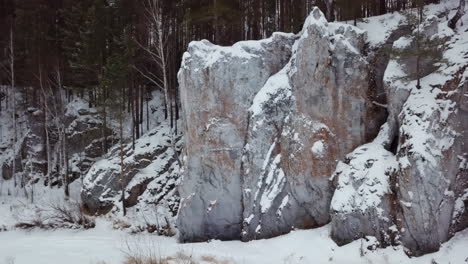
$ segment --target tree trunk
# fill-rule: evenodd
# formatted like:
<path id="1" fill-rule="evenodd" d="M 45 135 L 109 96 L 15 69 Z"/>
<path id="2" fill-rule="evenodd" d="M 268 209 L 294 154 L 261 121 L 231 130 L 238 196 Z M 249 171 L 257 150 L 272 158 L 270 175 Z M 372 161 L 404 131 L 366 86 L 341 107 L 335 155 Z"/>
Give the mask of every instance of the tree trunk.
<path id="1" fill-rule="evenodd" d="M 456 27 L 457 22 L 459 21 L 461 17 L 465 14 L 465 0 L 460 0 L 459 6 L 457 11 L 453 18 L 449 21 L 448 26 L 452 29 L 454 30 Z"/>
<path id="2" fill-rule="evenodd" d="M 16 107 L 15 84 L 15 69 L 14 71 L 15 63 L 14 43 L 13 36 L 14 38 L 13 29 L 13 25 L 11 25 L 10 32 L 10 75 L 11 91 L 13 108 L 12 115 L 14 130 L 14 138 L 13 145 L 14 143 L 13 152 L 12 171 L 14 179 L 14 185 L 17 186 L 16 169 L 16 150 L 18 138 L 17 137 L 17 128 Z"/>
<path id="3" fill-rule="evenodd" d="M 46 146 L 47 168 L 47 173 L 46 177 L 47 179 L 47 183 L 51 188 L 51 180 L 52 162 L 51 153 L 50 138 L 48 129 L 49 125 L 49 112 L 50 110 L 48 104 L 48 97 L 46 93 L 43 85 L 42 74 L 42 70 L 40 67 L 39 72 L 39 77 L 40 87 L 43 95 L 44 115 L 44 125 L 46 140 Z"/>
<path id="4" fill-rule="evenodd" d="M 327 9 L 327 20 L 331 22 L 335 20 L 335 15 L 334 10 L 335 0 L 325 0 L 326 5 Z"/>
<path id="5" fill-rule="evenodd" d="M 106 133 L 107 123 L 107 112 L 106 107 L 104 104 L 102 107 L 103 123 L 101 128 L 102 144 L 102 154 L 108 153 L 107 152 L 108 148 L 107 147 L 107 137 Z"/>
<path id="6" fill-rule="evenodd" d="M 146 118 L 147 116 L 146 123 L 146 128 L 148 132 L 150 130 L 149 117 L 149 104 L 150 100 L 149 99 L 149 95 L 146 101 Z"/>
<path id="7" fill-rule="evenodd" d="M 121 192 L 122 192 L 121 196 L 122 204 L 123 216 L 127 215 L 126 214 L 125 193 L 125 185 L 124 164 L 124 151 L 123 140 L 124 142 L 123 135 L 123 113 L 122 109 L 120 110 L 119 123 L 120 144 L 120 174 Z"/>

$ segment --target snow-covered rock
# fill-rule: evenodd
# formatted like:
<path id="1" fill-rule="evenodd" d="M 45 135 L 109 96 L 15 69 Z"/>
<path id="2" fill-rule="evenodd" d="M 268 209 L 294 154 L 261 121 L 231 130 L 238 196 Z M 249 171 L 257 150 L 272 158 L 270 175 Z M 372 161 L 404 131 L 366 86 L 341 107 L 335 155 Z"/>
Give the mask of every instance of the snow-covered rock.
<path id="1" fill-rule="evenodd" d="M 178 209 L 179 199 L 175 189 L 179 179 L 179 163 L 178 158 L 181 145 L 181 136 L 173 136 L 169 126 L 163 125 L 137 139 L 134 150 L 131 143 L 123 145 L 123 180 L 121 176 L 121 152 L 119 144 L 111 149 L 108 157 L 103 158 L 94 163 L 84 178 L 81 194 L 82 202 L 87 212 L 91 214 L 104 214 L 114 209 L 122 211 L 122 187 L 125 191 L 125 207 L 133 207 L 139 203 L 154 205 L 161 221 L 167 216 L 174 217 Z"/>
<path id="2" fill-rule="evenodd" d="M 374 236 L 382 243 L 387 245 L 393 243 L 395 233 L 392 210 L 395 201 L 395 197 L 392 187 L 391 175 L 397 170 L 398 166 L 395 155 L 383 147 L 388 144 L 385 140 L 389 125 L 385 124 L 376 140 L 372 142 L 359 147 L 346 157 L 344 161 L 338 163 L 336 170 L 333 176 L 337 182 L 337 186 L 331 204 L 331 236 L 337 244 L 342 245 L 367 236 Z"/>
<path id="3" fill-rule="evenodd" d="M 317 8 L 310 14 L 297 38 L 290 37 L 284 46 L 291 49 L 291 58 L 275 48 L 261 54 L 258 49 L 281 35 L 277 34 L 271 39 L 254 42 L 242 42 L 231 47 L 219 47 L 203 42 L 192 42 L 179 74 L 187 138 L 186 174 L 182 182 L 183 200 L 178 222 L 182 241 L 206 240 L 211 238 L 251 240 L 279 235 L 292 229 L 320 226 L 332 219 L 331 237 L 339 244 L 345 244 L 362 237 L 373 236 L 383 245 L 403 243 L 413 255 L 435 250 L 455 232 L 468 226 L 467 199 L 467 116 L 466 96 L 468 55 L 465 50 L 468 37 L 466 22 L 455 32 L 448 28 L 438 6 L 429 6 L 424 23 L 419 28 L 424 40 L 435 45 L 429 57 L 417 58 L 417 27 L 407 23 L 407 15 L 389 14 L 357 24 L 359 28 L 340 23 L 328 23 Z M 258 69 L 259 60 L 277 64 L 264 54 L 278 53 L 279 64 Z M 421 89 L 417 89 L 416 76 L 421 78 Z"/>
<path id="4" fill-rule="evenodd" d="M 43 179 L 45 184 L 50 186 L 65 185 L 63 175 L 59 175 L 56 166 L 59 162 L 59 138 L 56 121 L 49 112 L 47 124 L 45 121 L 46 115 L 45 111 L 35 107 L 29 107 L 23 112 L 18 114 L 17 127 L 17 144 L 13 146 L 14 138 L 13 120 L 5 120 L 9 127 L 7 135 L 9 138 L 6 142 L 6 148 L 0 150 L 3 178 L 8 179 L 13 178 L 13 157 L 16 157 L 15 172 L 17 178 L 22 180 L 22 185 L 33 184 Z M 70 181 L 77 179 L 86 173 L 96 158 L 104 154 L 102 145 L 104 129 L 109 145 L 113 140 L 113 133 L 111 129 L 103 126 L 103 121 L 97 114 L 96 109 L 90 109 L 82 98 L 76 98 L 65 106 L 65 112 L 63 120 L 57 121 L 65 127 L 66 147 L 67 154 L 70 158 L 69 162 L 70 172 Z M 47 152 L 50 151 L 50 172 L 48 176 Z M 47 148 L 47 137 L 49 137 L 49 150 Z"/>
<path id="5" fill-rule="evenodd" d="M 276 34 L 272 38 L 256 42 L 240 43 L 228 48 L 213 46 L 204 42 L 193 42 L 185 56 L 179 77 L 186 121 L 187 167 L 181 190 L 183 200 L 179 217 L 179 226 L 182 241 L 204 240 L 212 238 L 248 240 L 275 236 L 289 231 L 294 227 L 307 228 L 325 225 L 329 220 L 329 207 L 333 191 L 329 177 L 333 173 L 337 160 L 376 135 L 381 124 L 370 116 L 379 115 L 380 109 L 372 104 L 372 97 L 362 85 L 368 83 L 368 65 L 362 53 L 366 37 L 365 32 L 349 25 L 328 23 L 319 9 L 314 9 L 293 45 L 294 36 Z M 287 53 L 292 44 L 292 58 Z M 264 47 L 268 53 L 257 48 Z M 247 49 L 255 54 L 246 54 Z M 259 60 L 267 64 L 263 67 Z"/>
<path id="6" fill-rule="evenodd" d="M 238 43 L 231 47 L 222 47 L 214 45 L 205 40 L 191 43 L 188 50 L 185 54 L 179 74 L 180 92 L 184 118 L 186 159 L 183 180 L 179 189 L 182 198 L 178 221 L 181 241 L 196 241 L 214 238 L 221 239 L 240 239 L 243 219 L 242 190 L 242 150 L 245 144 L 249 125 L 249 109 L 254 97 L 270 76 L 278 72 L 287 62 L 291 55 L 291 47 L 295 38 L 293 34 L 276 33 L 269 39 L 258 41 L 246 41 Z"/>
<path id="7" fill-rule="evenodd" d="M 462 215 L 466 215 L 463 209 L 457 212 L 457 203 L 466 203 L 465 191 L 468 186 L 468 175 L 466 171 L 466 161 L 468 150 L 468 101 L 466 97 L 467 85 L 460 85 L 467 81 L 463 75 L 466 70 L 466 65 L 448 81 L 439 85 L 433 79 L 428 83 L 423 81 L 422 90 L 413 89 L 410 94 L 399 117 L 399 145 L 397 155 L 400 166 L 396 174 L 399 206 L 398 219 L 403 244 L 415 254 L 421 254 L 438 250 L 441 243 L 446 241 L 453 235 L 453 231 L 465 228 L 468 224 L 467 220 L 460 221 Z"/>
<path id="8" fill-rule="evenodd" d="M 441 244 L 450 238 L 455 230 L 460 230 L 468 225 L 466 221 L 459 218 L 463 213 L 457 212 L 457 206 L 463 199 L 468 179 L 463 163 L 468 151 L 467 109 L 466 90 L 466 70 L 468 59 L 465 49 L 468 33 L 456 34 L 434 16 L 429 16 L 422 26 L 421 32 L 432 39 L 448 39 L 444 45 L 433 51 L 431 57 L 420 60 L 420 77 L 421 89 L 417 89 L 415 56 L 397 57 L 391 60 L 385 74 L 386 87 L 389 103 L 389 123 L 395 136 L 396 153 L 398 168 L 392 176 L 395 178 L 396 204 L 394 211 L 389 213 L 394 215 L 395 223 L 399 230 L 401 242 L 407 247 L 412 254 L 421 254 L 438 250 Z M 416 50 L 414 40 L 407 43 L 403 49 Z M 467 31 L 461 28 L 460 32 Z M 401 38 L 398 43 L 404 42 Z"/>

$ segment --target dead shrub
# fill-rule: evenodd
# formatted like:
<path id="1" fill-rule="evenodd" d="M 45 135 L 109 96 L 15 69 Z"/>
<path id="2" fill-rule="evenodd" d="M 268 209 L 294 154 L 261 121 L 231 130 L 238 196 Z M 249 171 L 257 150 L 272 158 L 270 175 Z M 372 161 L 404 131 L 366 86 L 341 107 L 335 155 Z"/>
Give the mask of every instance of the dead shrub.
<path id="1" fill-rule="evenodd" d="M 126 240 L 125 243 L 123 252 L 125 255 L 125 260 L 122 264 L 197 264 L 193 259 L 191 255 L 188 255 L 181 251 L 175 255 L 166 257 L 161 255 L 159 246 L 151 236 L 135 236 L 133 240 Z"/>
<path id="2" fill-rule="evenodd" d="M 83 210 L 81 206 L 77 203 L 72 203 L 68 204 L 62 203 L 64 204 L 51 204 L 43 208 L 37 208 L 35 216 L 31 219 L 23 221 L 21 221 L 15 225 L 16 228 L 25 229 L 39 228 L 42 229 L 51 229 L 64 228 L 77 229 L 81 228 L 88 229 L 95 227 L 95 223 L 94 219 L 85 215 Z"/>

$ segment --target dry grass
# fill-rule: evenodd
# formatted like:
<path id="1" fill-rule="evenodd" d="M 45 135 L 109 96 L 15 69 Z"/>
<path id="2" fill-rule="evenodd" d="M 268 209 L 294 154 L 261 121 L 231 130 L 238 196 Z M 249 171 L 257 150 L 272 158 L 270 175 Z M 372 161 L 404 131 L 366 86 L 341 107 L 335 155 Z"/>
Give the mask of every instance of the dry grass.
<path id="1" fill-rule="evenodd" d="M 148 256 L 126 256 L 125 260 L 123 264 L 198 264 L 192 258 L 192 256 L 189 256 L 182 252 L 178 252 L 175 256 L 166 257 Z"/>
<path id="2" fill-rule="evenodd" d="M 77 203 L 70 204 L 52 204 L 47 206 L 43 208 L 38 208 L 36 211 L 36 215 L 31 219 L 21 221 L 15 225 L 16 228 L 25 229 L 39 228 L 42 229 L 70 228 L 74 229 L 81 228 L 89 229 L 95 227 L 95 223 L 94 219 L 85 215 L 82 207 Z"/>
<path id="3" fill-rule="evenodd" d="M 220 260 L 214 256 L 206 255 L 195 258 L 192 253 L 189 253 L 183 250 L 179 250 L 175 255 L 165 256 L 161 253 L 160 247 L 151 235 L 145 236 L 141 236 L 137 235 L 131 240 L 126 240 L 124 248 L 125 260 L 122 264 L 232 264 L 235 262 L 224 260 Z"/>
<path id="4" fill-rule="evenodd" d="M 203 262 L 203 263 L 210 264 L 234 264 L 233 262 L 226 260 L 220 260 L 214 256 L 209 255 L 205 255 L 200 258 Z"/>
<path id="5" fill-rule="evenodd" d="M 192 256 L 188 255 L 181 251 L 176 254 L 175 256 L 171 256 L 162 258 L 143 258 L 131 257 L 127 256 L 123 264 L 201 264 L 199 263 L 208 264 L 232 264 L 234 263 L 226 260 L 222 261 L 213 256 L 208 255 L 200 257 L 200 262 L 195 260 Z"/>
<path id="6" fill-rule="evenodd" d="M 185 254 L 182 250 L 173 256 L 165 257 L 149 257 L 143 258 L 132 256 L 127 256 L 123 264 L 202 264 L 200 263 L 207 264 L 234 264 L 234 262 L 226 260 L 220 260 L 214 256 L 209 255 L 201 256 L 197 262 L 193 256 Z"/>
<path id="7" fill-rule="evenodd" d="M 160 216 L 158 216 L 155 210 L 153 215 L 145 213 L 140 215 L 142 219 L 138 219 L 139 223 L 133 225 L 127 222 L 127 220 L 118 218 L 113 221 L 113 228 L 117 230 L 121 230 L 130 229 L 131 233 L 135 234 L 142 233 L 146 232 L 152 234 L 156 234 L 160 236 L 172 237 L 176 235 L 176 230 L 167 217 L 164 217 L 162 222 L 160 219 Z"/>

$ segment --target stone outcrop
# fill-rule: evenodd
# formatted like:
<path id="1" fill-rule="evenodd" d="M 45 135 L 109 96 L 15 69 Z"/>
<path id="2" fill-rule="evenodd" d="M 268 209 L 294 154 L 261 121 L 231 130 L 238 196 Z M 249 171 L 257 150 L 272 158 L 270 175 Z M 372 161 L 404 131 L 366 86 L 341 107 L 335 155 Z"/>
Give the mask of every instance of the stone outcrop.
<path id="1" fill-rule="evenodd" d="M 256 42 L 252 41 L 238 43 L 232 47 L 219 47 L 205 41 L 191 43 L 187 52 L 184 56 L 183 64 L 179 73 L 180 92 L 185 121 L 186 173 L 179 189 L 182 199 L 179 215 L 178 228 L 182 230 L 180 240 L 185 241 L 201 241 L 213 238 L 222 239 L 240 239 L 243 217 L 241 168 L 242 164 L 242 150 L 245 144 L 247 131 L 249 126 L 248 111 L 254 97 L 270 76 L 278 72 L 287 62 L 291 55 L 291 49 L 295 36 L 291 34 L 276 34 L 269 39 Z"/>
<path id="2" fill-rule="evenodd" d="M 84 177 L 94 162 L 100 157 L 106 153 L 103 145 L 105 139 L 108 147 L 119 142 L 112 129 L 104 125 L 104 121 L 95 108 L 89 108 L 87 104 L 79 98 L 75 98 L 72 102 L 67 105 L 64 121 L 66 132 L 67 143 L 70 160 L 71 176 L 72 180 Z"/>
<path id="3" fill-rule="evenodd" d="M 48 166 L 47 161 L 47 154 L 46 137 L 49 136 L 51 171 L 49 177 L 46 177 L 44 183 L 52 186 L 64 184 L 63 180 L 63 176 L 58 174 L 56 165 L 58 163 L 59 155 L 58 143 L 59 137 L 56 123 L 49 112 L 47 126 L 45 120 L 46 115 L 43 110 L 33 107 L 29 107 L 20 117 L 17 122 L 18 136 L 18 141 L 15 154 L 11 145 L 0 147 L 0 155 L 2 158 L 2 174 L 5 179 L 11 179 L 13 176 L 13 155 L 16 159 L 15 170 L 18 178 L 22 178 L 25 185 L 30 181 L 36 182 L 40 179 L 47 175 Z M 89 109 L 82 99 L 76 98 L 66 105 L 64 119 L 58 122 L 62 122 L 65 128 L 65 132 L 67 147 L 67 155 L 69 155 L 69 165 L 71 173 L 69 176 L 71 181 L 81 177 L 87 172 L 96 158 L 104 154 L 102 147 L 103 136 L 103 131 L 107 136 L 107 140 L 110 146 L 114 134 L 110 128 L 104 127 L 103 122 L 95 109 Z M 13 128 L 9 128 L 13 135 Z M 48 133 L 46 136 L 46 129 Z"/>
<path id="4" fill-rule="evenodd" d="M 468 226 L 468 222 L 462 218 L 466 213 L 462 204 L 466 204 L 468 179 L 466 163 L 468 148 L 468 126 L 466 120 L 468 120 L 466 93 L 467 84 L 460 86 L 464 67 L 459 73 L 455 73 L 451 80 L 431 89 L 423 84 L 423 88 L 419 90 L 412 90 L 399 117 L 399 144 L 397 155 L 400 166 L 396 173 L 398 201 L 397 224 L 400 229 L 402 243 L 413 253 L 417 255 L 438 250 L 441 243 L 446 241 L 452 236 L 454 231 L 460 230 Z"/>
<path id="5" fill-rule="evenodd" d="M 421 27 L 421 35 L 429 42 L 439 39 L 448 45 L 432 45 L 431 57 L 418 58 L 412 25 L 403 25 L 385 33 L 384 41 L 370 48 L 366 32 L 352 26 L 338 23 L 328 23 L 319 9 L 314 9 L 298 35 L 276 34 L 270 39 L 237 43 L 232 47 L 218 47 L 206 41 L 193 42 L 184 56 L 179 78 L 185 125 L 186 143 L 185 172 L 180 186 L 181 200 L 178 223 L 181 242 L 215 239 L 261 239 L 283 234 L 294 228 L 311 228 L 331 222 L 331 236 L 340 246 L 366 236 L 375 236 L 381 245 L 402 244 L 414 255 L 435 251 L 456 232 L 468 226 L 468 164 L 467 108 L 468 58 L 463 50 L 464 37 L 458 36 L 435 16 L 429 16 Z M 417 87 L 417 76 L 422 86 Z"/>
<path id="6" fill-rule="evenodd" d="M 333 191 L 329 178 L 335 169 L 336 161 L 377 134 L 380 124 L 370 117 L 383 114 L 373 103 L 367 89 L 362 89 L 362 83 L 368 84 L 367 63 L 361 52 L 365 42 L 365 32 L 351 26 L 328 23 L 320 11 L 316 8 L 307 19 L 293 46 L 293 36 L 275 35 L 270 39 L 257 42 L 244 42 L 229 48 L 221 48 L 205 42 L 192 43 L 184 58 L 184 62 L 179 75 L 186 124 L 187 166 L 181 188 L 182 201 L 178 224 L 182 241 L 194 241 L 212 239 L 251 239 L 272 237 L 290 231 L 293 227 L 305 228 L 323 225 L 329 221 L 329 207 Z M 254 55 L 238 57 L 240 46 L 245 50 L 255 51 Z M 277 66 L 263 65 L 257 62 L 272 57 L 277 61 L 266 61 Z M 264 46 L 260 51 L 252 47 Z M 285 52 L 292 46 L 292 52 Z"/>
<path id="7" fill-rule="evenodd" d="M 124 144 L 124 169 L 125 207 L 133 207 L 138 203 L 151 204 L 160 209 L 166 210 L 167 215 L 175 216 L 178 209 L 179 199 L 175 189 L 179 179 L 179 163 L 178 158 L 181 145 L 181 137 L 172 136 L 170 130 L 167 126 L 163 125 L 139 138 L 135 143 L 135 150 L 131 144 Z M 122 190 L 120 165 L 121 159 L 120 145 L 118 144 L 110 150 L 108 157 L 101 159 L 94 163 L 84 178 L 81 195 L 83 207 L 90 214 L 106 214 L 114 208 L 121 210 L 122 200 Z"/>
<path id="8" fill-rule="evenodd" d="M 468 226 L 465 207 L 468 198 L 467 191 L 466 155 L 468 151 L 467 124 L 460 120 L 467 120 L 466 105 L 466 69 L 468 61 L 458 61 L 464 54 L 456 47 L 463 45 L 459 38 L 448 39 L 446 49 L 436 49 L 432 51 L 432 60 L 425 58 L 420 61 L 420 90 L 417 86 L 417 80 L 415 50 L 417 46 L 411 34 L 399 37 L 393 44 L 393 49 L 405 52 L 397 52 L 389 62 L 384 75 L 384 85 L 387 96 L 389 117 L 386 125 L 376 141 L 381 143 L 378 148 L 366 154 L 362 149 L 368 149 L 369 145 L 364 145 L 348 156 L 346 162 L 349 166 L 338 165 L 335 175 L 338 181 L 332 204 L 332 237 L 338 244 L 344 244 L 363 236 L 376 236 L 383 245 L 391 243 L 401 243 L 407 248 L 409 254 L 418 255 L 435 251 L 456 232 Z M 435 17 L 429 17 L 422 27 L 421 33 L 431 38 L 447 39 L 453 32 L 443 28 Z M 365 205 L 371 205 L 362 210 L 362 199 L 370 189 L 374 189 L 373 199 L 367 199 Z M 374 172 L 375 164 L 386 165 Z M 361 162 L 356 164 L 356 153 L 361 157 Z M 444 61 L 448 62 L 436 64 L 433 61 Z M 375 142 L 371 145 L 375 148 Z"/>
<path id="9" fill-rule="evenodd" d="M 251 108 L 252 114 L 245 155 L 244 188 L 244 223 L 243 236 L 244 240 L 270 237 L 287 232 L 294 228 L 307 228 L 320 226 L 329 222 L 330 216 L 329 211 L 333 188 L 329 179 L 335 168 L 337 160 L 341 159 L 350 151 L 376 135 L 379 127 L 378 117 L 383 114 L 372 102 L 373 98 L 366 89 L 362 89 L 362 83 L 368 84 L 368 64 L 361 52 L 365 43 L 365 35 L 363 31 L 351 26 L 331 23 L 327 23 L 319 10 L 315 9 L 308 18 L 298 40 L 295 44 L 292 58 L 282 71 L 270 78 L 257 95 Z M 343 144 L 337 144 L 343 139 Z"/>
<path id="10" fill-rule="evenodd" d="M 331 204 L 331 236 L 338 245 L 346 244 L 366 236 L 374 236 L 383 245 L 393 244 L 397 233 L 394 224 L 394 210 L 395 197 L 391 175 L 395 173 L 398 167 L 395 155 L 384 148 L 392 142 L 388 141 L 389 128 L 388 124 L 384 124 L 377 138 L 372 142 L 359 147 L 347 156 L 344 160 L 339 162 L 333 175 L 335 181 L 336 189 Z"/>

